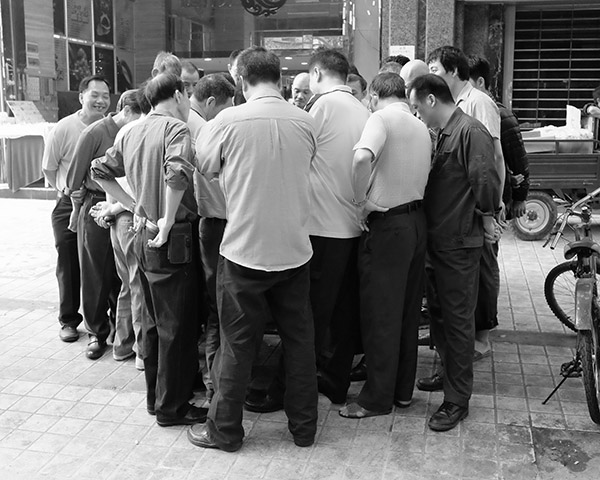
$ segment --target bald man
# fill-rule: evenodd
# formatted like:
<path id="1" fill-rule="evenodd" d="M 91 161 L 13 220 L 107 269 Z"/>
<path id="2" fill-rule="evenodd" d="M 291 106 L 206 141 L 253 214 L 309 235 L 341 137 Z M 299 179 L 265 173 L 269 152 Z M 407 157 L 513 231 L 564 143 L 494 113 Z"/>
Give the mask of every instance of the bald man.
<path id="1" fill-rule="evenodd" d="M 304 109 L 308 101 L 313 95 L 309 85 L 309 80 L 310 78 L 308 73 L 299 73 L 294 79 L 292 86 L 292 96 L 293 104 L 299 108 Z"/>
<path id="2" fill-rule="evenodd" d="M 400 75 L 403 79 L 405 83 L 407 91 L 409 90 L 413 81 L 418 77 L 429 73 L 429 68 L 427 64 L 423 61 L 419 59 L 414 59 L 416 60 L 411 60 L 404 65 L 400 71 Z"/>

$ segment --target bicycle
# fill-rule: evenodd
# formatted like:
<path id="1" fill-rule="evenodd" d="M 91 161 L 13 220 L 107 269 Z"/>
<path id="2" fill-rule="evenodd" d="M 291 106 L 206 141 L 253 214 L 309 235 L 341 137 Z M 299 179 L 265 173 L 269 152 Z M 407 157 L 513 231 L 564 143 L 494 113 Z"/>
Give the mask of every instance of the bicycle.
<path id="1" fill-rule="evenodd" d="M 600 194 L 600 187 L 566 208 L 565 212 L 558 219 L 544 247 L 551 241 L 550 248 L 555 249 L 567 224 L 574 232 L 576 240 L 567 242 L 564 249 L 564 257 L 570 261 L 559 264 L 550 271 L 545 281 L 544 290 L 549 306 L 562 323 L 577 333 L 576 354 L 573 360 L 563 366 L 562 373 L 564 378 L 545 401 L 546 402 L 567 378 L 581 372 L 589 414 L 594 423 L 600 424 L 600 305 L 598 297 L 597 274 L 600 270 L 600 245 L 593 240 L 591 229 L 592 210 L 587 203 Z M 568 223 L 570 217 L 576 217 L 580 220 L 572 225 Z M 574 307 L 564 307 L 569 304 Z"/>

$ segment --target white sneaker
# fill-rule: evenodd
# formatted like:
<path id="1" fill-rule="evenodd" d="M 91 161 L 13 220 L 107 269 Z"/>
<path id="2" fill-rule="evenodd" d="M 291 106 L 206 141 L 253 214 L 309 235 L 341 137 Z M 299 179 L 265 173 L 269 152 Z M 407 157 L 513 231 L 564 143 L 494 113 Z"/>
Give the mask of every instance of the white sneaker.
<path id="1" fill-rule="evenodd" d="M 136 356 L 135 361 L 135 368 L 140 371 L 144 371 L 145 368 L 143 359 L 140 359 L 142 358 Z"/>

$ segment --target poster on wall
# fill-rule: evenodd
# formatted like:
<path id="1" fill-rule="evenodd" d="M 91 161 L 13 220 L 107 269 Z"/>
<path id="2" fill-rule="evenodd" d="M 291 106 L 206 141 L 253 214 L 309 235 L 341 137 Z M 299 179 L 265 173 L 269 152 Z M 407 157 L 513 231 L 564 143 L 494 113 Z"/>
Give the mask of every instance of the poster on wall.
<path id="1" fill-rule="evenodd" d="M 117 77 L 117 91 L 121 93 L 129 89 L 134 88 L 135 82 L 133 73 L 134 57 L 133 52 L 120 49 L 117 49 L 116 53 L 117 57 L 116 59 Z"/>
<path id="2" fill-rule="evenodd" d="M 54 33 L 58 35 L 66 35 L 65 20 L 65 7 L 64 0 L 53 0 L 53 7 Z"/>
<path id="3" fill-rule="evenodd" d="M 91 5 L 89 0 L 67 0 L 67 16 L 68 36 L 71 38 L 75 38 L 81 40 L 92 41 Z"/>
<path id="4" fill-rule="evenodd" d="M 68 91 L 68 70 L 67 49 L 66 40 L 62 39 L 55 39 L 54 40 L 55 61 L 56 83 L 56 87 L 57 91 Z"/>
<path id="5" fill-rule="evenodd" d="M 134 24 L 133 7 L 134 3 L 128 1 L 126 2 L 117 2 L 115 6 L 116 36 L 116 45 L 121 48 L 127 50 L 134 50 Z"/>
<path id="6" fill-rule="evenodd" d="M 115 43 L 114 42 L 113 8 L 113 0 L 93 0 L 94 10 L 94 37 L 96 42 L 111 44 Z"/>
<path id="7" fill-rule="evenodd" d="M 72 42 L 69 42 L 68 50 L 69 70 L 69 86 L 71 91 L 78 91 L 80 81 L 87 76 L 92 75 L 92 50 L 91 46 Z"/>
<path id="8" fill-rule="evenodd" d="M 114 76 L 115 71 L 114 68 L 114 51 L 110 49 L 107 49 L 96 47 L 95 52 L 95 74 L 100 75 L 106 79 L 109 83 L 111 87 L 111 92 L 114 92 L 114 83 L 115 85 Z"/>

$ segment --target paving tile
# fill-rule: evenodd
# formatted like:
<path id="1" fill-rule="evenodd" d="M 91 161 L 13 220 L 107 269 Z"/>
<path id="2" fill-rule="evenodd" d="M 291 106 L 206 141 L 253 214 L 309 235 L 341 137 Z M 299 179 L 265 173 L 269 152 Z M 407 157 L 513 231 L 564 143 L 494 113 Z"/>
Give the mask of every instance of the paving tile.
<path id="1" fill-rule="evenodd" d="M 61 435 L 49 433 L 42 433 L 36 441 L 28 448 L 33 451 L 44 452 L 55 454 L 59 454 L 72 439 L 72 437 L 68 435 Z"/>
<path id="2" fill-rule="evenodd" d="M 15 430 L 10 433 L 0 440 L 0 447 L 4 448 L 17 449 L 24 450 L 31 446 L 42 434 L 38 432 L 29 431 L 21 430 Z"/>

